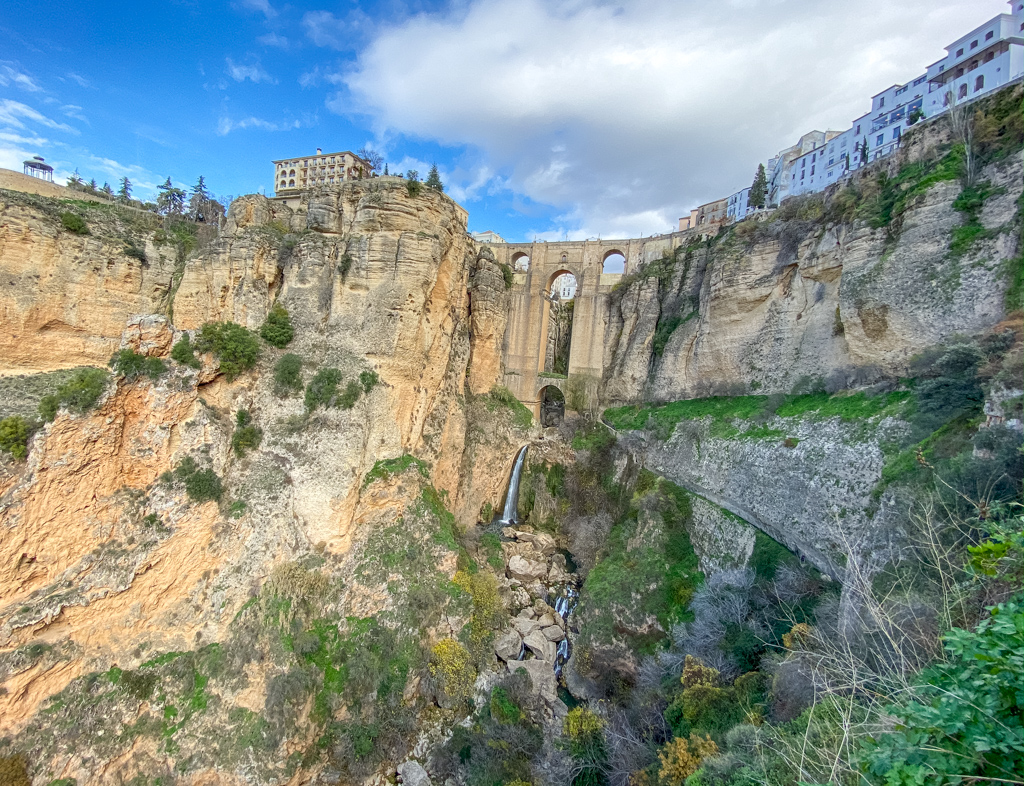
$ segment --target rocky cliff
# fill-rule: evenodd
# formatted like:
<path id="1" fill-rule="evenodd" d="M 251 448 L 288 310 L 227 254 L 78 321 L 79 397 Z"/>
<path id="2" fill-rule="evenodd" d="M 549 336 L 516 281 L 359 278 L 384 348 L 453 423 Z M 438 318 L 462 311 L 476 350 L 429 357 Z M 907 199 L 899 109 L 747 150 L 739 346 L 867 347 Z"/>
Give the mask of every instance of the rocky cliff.
<path id="1" fill-rule="evenodd" d="M 836 389 L 867 380 L 905 375 L 909 357 L 953 335 L 987 329 L 1003 319 L 1005 294 L 1021 254 L 1020 198 L 1024 177 L 1020 157 L 1019 86 L 997 95 L 979 108 L 975 122 L 987 142 L 975 141 L 987 163 L 967 190 L 960 178 L 956 141 L 942 118 L 911 131 L 899 153 L 859 171 L 824 194 L 793 198 L 761 220 L 748 220 L 706 238 L 698 237 L 626 277 L 610 300 L 605 357 L 604 398 L 609 402 L 648 400 L 666 401 L 736 391 L 788 392 L 801 382 L 831 378 Z"/>

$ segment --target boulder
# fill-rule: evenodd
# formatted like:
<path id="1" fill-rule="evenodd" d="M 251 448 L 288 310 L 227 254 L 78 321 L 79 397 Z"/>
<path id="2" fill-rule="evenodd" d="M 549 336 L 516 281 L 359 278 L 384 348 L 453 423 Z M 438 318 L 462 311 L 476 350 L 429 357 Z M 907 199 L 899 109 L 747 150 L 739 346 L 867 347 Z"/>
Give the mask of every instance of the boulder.
<path id="1" fill-rule="evenodd" d="M 502 660 L 507 662 L 517 660 L 522 650 L 522 638 L 514 628 L 498 636 L 495 642 L 495 654 Z"/>
<path id="2" fill-rule="evenodd" d="M 432 786 L 429 776 L 423 767 L 417 762 L 413 760 L 408 760 L 397 766 L 397 772 L 404 786 Z"/>
<path id="3" fill-rule="evenodd" d="M 508 564 L 507 573 L 509 577 L 528 583 L 535 581 L 547 575 L 548 571 L 547 565 L 542 562 L 527 559 L 520 555 L 514 555 L 509 559 Z"/>
<path id="4" fill-rule="evenodd" d="M 533 548 L 545 556 L 553 554 L 557 547 L 555 539 L 550 535 L 546 533 L 524 534 L 519 535 L 519 539 L 531 543 Z"/>
<path id="5" fill-rule="evenodd" d="M 540 624 L 535 620 L 520 616 L 512 620 L 513 626 L 520 636 L 524 638 L 540 628 Z"/>
<path id="6" fill-rule="evenodd" d="M 544 628 L 542 631 L 543 635 L 551 642 L 560 642 L 565 638 L 565 634 L 564 630 L 556 625 Z"/>
<path id="7" fill-rule="evenodd" d="M 538 658 L 553 663 L 556 657 L 557 651 L 556 645 L 545 636 L 540 629 L 532 631 L 528 636 L 524 637 L 523 642 L 528 649 Z"/>
<path id="8" fill-rule="evenodd" d="M 520 662 L 508 663 L 509 673 L 513 673 L 520 668 L 525 669 L 530 676 L 534 691 L 542 697 L 546 702 L 551 703 L 558 701 L 557 692 L 557 684 L 554 672 L 554 663 L 547 661 L 535 659 Z"/>
<path id="9" fill-rule="evenodd" d="M 549 612 L 542 615 L 538 620 L 539 625 L 542 627 L 548 627 L 555 624 L 554 613 Z"/>

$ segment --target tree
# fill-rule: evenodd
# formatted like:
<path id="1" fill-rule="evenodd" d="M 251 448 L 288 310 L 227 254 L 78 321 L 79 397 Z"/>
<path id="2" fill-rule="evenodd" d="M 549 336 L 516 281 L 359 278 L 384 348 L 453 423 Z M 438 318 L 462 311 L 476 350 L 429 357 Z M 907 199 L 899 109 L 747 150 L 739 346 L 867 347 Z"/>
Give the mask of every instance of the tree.
<path id="1" fill-rule="evenodd" d="M 969 189 L 974 183 L 976 176 L 976 157 L 974 148 L 973 127 L 973 114 L 967 107 L 966 103 L 959 101 L 951 90 L 945 94 L 945 102 L 948 107 L 950 126 L 955 140 L 963 146 L 964 152 L 964 166 L 963 170 L 964 186 Z"/>
<path id="2" fill-rule="evenodd" d="M 383 157 L 371 148 L 363 147 L 356 154 L 367 163 L 369 167 L 368 175 L 374 176 L 380 173 Z"/>
<path id="3" fill-rule="evenodd" d="M 108 196 L 113 196 L 113 192 L 111 187 L 108 182 L 104 182 L 103 186 L 101 190 L 102 193 Z"/>
<path id="4" fill-rule="evenodd" d="M 126 175 L 121 179 L 118 193 L 118 197 L 123 201 L 129 201 L 131 197 L 132 184 Z"/>
<path id="5" fill-rule="evenodd" d="M 159 194 L 157 200 L 157 211 L 162 214 L 169 216 L 182 214 L 184 208 L 185 192 L 172 184 L 170 176 L 164 183 L 158 186 Z"/>
<path id="6" fill-rule="evenodd" d="M 67 186 L 70 188 L 77 188 L 82 187 L 83 181 L 79 173 L 77 167 L 74 172 L 67 180 Z"/>
<path id="7" fill-rule="evenodd" d="M 192 187 L 188 213 L 190 218 L 194 221 L 207 221 L 211 216 L 211 210 L 212 196 L 208 190 L 205 183 L 204 177 L 201 174 L 196 184 Z"/>
<path id="8" fill-rule="evenodd" d="M 865 135 L 862 141 L 861 148 L 860 146 L 861 165 L 863 168 L 868 162 L 868 145 L 867 140 Z"/>
<path id="9" fill-rule="evenodd" d="M 97 191 L 97 182 L 94 177 L 90 182 L 88 186 L 90 190 L 94 192 Z"/>
<path id="10" fill-rule="evenodd" d="M 416 170 L 408 170 L 406 173 L 406 178 L 411 181 L 418 181 L 419 176 L 419 172 Z"/>
<path id="11" fill-rule="evenodd" d="M 758 209 L 764 209 L 767 195 L 767 180 L 764 165 L 759 163 L 750 191 L 748 199 L 747 206 Z"/>
<path id="12" fill-rule="evenodd" d="M 388 170 L 388 166 L 385 162 L 384 168 L 384 172 L 382 173 L 386 176 L 390 175 L 389 174 Z"/>
<path id="13" fill-rule="evenodd" d="M 431 168 L 425 183 L 426 186 L 440 192 L 444 192 L 444 187 L 439 175 L 438 169 L 436 164 L 433 164 Z"/>

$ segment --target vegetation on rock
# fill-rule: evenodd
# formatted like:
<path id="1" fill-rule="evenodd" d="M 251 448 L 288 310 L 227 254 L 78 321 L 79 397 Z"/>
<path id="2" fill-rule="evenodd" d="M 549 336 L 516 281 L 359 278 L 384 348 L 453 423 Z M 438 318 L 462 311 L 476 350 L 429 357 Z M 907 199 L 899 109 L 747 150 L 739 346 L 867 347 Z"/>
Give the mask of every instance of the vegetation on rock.
<path id="1" fill-rule="evenodd" d="M 39 404 L 39 412 L 42 419 L 47 422 L 52 421 L 61 407 L 65 407 L 75 414 L 85 414 L 93 408 L 105 391 L 109 377 L 103 369 L 85 368 L 78 371 L 68 380 L 59 386 L 55 393 L 44 395 Z"/>
<path id="2" fill-rule="evenodd" d="M 233 322 L 208 322 L 201 327 L 195 342 L 195 347 L 200 352 L 212 352 L 219 362 L 221 371 L 226 375 L 229 381 L 234 379 L 241 373 L 254 367 L 259 356 L 260 349 L 258 339 L 251 331 Z"/>
<path id="3" fill-rule="evenodd" d="M 274 347 L 283 348 L 291 342 L 294 336 L 294 330 L 287 310 L 279 303 L 275 303 L 259 331 L 262 338 Z"/>
<path id="4" fill-rule="evenodd" d="M 122 349 L 112 356 L 109 364 L 115 374 L 122 376 L 127 381 L 132 381 L 142 376 L 146 376 L 155 381 L 167 371 L 167 366 L 160 358 L 142 355 L 130 349 Z"/>

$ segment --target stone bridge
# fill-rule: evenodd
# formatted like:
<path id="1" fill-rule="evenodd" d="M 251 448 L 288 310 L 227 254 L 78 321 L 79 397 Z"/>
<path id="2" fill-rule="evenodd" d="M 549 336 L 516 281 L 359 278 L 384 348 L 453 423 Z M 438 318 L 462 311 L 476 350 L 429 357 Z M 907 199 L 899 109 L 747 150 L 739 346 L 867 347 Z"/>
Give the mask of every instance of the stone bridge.
<path id="1" fill-rule="evenodd" d="M 507 264 L 515 271 L 510 313 L 503 344 L 504 385 L 538 416 L 544 388 L 550 384 L 565 393 L 566 379 L 545 375 L 545 359 L 547 350 L 552 284 L 562 273 L 571 273 L 577 282 L 568 365 L 568 376 L 600 380 L 603 372 L 609 311 L 609 297 L 613 287 L 624 275 L 633 272 L 640 264 L 659 257 L 693 236 L 692 231 L 640 239 L 488 244 L 498 261 Z M 606 273 L 604 269 L 607 259 L 620 255 L 625 259 L 624 272 Z"/>

